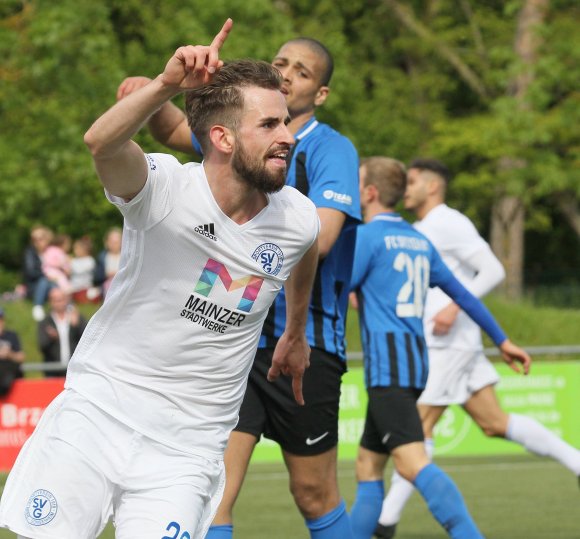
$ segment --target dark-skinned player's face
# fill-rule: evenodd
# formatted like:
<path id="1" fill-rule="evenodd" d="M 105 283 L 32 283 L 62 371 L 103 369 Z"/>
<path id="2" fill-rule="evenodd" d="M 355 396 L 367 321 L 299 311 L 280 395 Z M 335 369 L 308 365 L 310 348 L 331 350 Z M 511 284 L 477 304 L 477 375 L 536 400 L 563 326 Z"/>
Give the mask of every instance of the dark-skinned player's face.
<path id="1" fill-rule="evenodd" d="M 282 88 L 282 92 L 285 96 L 290 116 L 294 118 L 298 115 L 313 111 L 315 107 L 321 105 L 324 101 L 328 92 L 328 88 L 321 85 L 321 78 L 325 68 L 324 59 L 305 44 L 298 42 L 289 42 L 281 47 L 271 64 L 281 72 L 284 80 Z"/>

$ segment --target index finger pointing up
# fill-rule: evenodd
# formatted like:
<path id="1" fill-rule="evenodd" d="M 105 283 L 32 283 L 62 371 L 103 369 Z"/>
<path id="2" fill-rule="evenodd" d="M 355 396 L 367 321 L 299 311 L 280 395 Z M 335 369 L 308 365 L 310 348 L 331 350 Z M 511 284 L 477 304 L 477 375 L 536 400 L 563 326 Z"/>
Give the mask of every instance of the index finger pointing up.
<path id="1" fill-rule="evenodd" d="M 207 62 L 207 68 L 209 73 L 213 74 L 220 67 L 219 56 L 219 51 L 225 42 L 233 25 L 233 20 L 229 17 L 213 40 L 209 48 L 209 52 Z"/>
<path id="2" fill-rule="evenodd" d="M 225 42 L 232 28 L 233 24 L 233 20 L 229 17 L 225 22 L 221 29 L 215 37 L 212 42 L 210 47 L 220 49 Z"/>

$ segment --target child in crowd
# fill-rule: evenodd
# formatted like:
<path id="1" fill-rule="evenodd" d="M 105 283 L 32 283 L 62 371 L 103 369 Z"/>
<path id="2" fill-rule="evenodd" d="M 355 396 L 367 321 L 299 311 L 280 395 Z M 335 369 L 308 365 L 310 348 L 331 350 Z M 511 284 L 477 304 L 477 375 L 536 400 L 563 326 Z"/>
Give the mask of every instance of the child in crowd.
<path id="1" fill-rule="evenodd" d="M 66 292 L 70 292 L 71 287 L 69 278 L 71 269 L 69 253 L 71 245 L 71 240 L 69 236 L 65 234 L 59 234 L 54 237 L 51 243 L 42 254 L 42 269 L 48 280 L 56 284 L 56 286 Z"/>
<path id="2" fill-rule="evenodd" d="M 74 241 L 73 246 L 73 256 L 71 260 L 71 273 L 70 278 L 73 300 L 77 303 L 86 303 L 99 301 L 100 295 L 99 289 L 93 286 L 93 276 L 96 265 L 96 261 L 92 255 L 92 244 L 91 240 L 88 236 L 84 236 Z"/>

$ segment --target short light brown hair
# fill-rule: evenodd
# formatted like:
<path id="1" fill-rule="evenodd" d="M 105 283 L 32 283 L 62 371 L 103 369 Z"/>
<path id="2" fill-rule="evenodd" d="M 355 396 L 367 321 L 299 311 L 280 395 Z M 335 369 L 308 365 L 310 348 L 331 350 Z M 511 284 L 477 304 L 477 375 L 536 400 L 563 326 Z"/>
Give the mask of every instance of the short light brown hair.
<path id="1" fill-rule="evenodd" d="M 210 147 L 209 134 L 211 128 L 215 125 L 222 125 L 236 131 L 239 125 L 240 117 L 244 107 L 244 101 L 243 88 L 254 87 L 275 90 L 281 89 L 282 79 L 280 72 L 269 63 L 255 60 L 245 59 L 225 63 L 223 67 L 216 73 L 211 83 L 186 93 L 186 113 L 189 126 L 206 155 Z"/>
<path id="2" fill-rule="evenodd" d="M 402 198 L 405 192 L 406 186 L 406 169 L 404 164 L 397 160 L 390 158 L 378 156 L 375 156 L 362 159 L 360 165 L 366 170 L 365 182 L 365 186 L 374 185 L 377 189 L 379 193 L 379 199 L 382 205 L 389 208 L 393 208 Z"/>

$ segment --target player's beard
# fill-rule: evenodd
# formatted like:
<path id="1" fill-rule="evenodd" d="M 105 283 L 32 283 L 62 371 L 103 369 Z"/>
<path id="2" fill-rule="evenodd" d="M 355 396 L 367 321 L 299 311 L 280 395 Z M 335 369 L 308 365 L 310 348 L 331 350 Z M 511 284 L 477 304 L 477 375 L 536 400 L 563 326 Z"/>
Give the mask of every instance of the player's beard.
<path id="1" fill-rule="evenodd" d="M 264 193 L 273 193 L 278 191 L 284 186 L 286 178 L 286 168 L 278 168 L 274 171 L 268 170 L 265 162 L 251 157 L 248 152 L 246 152 L 243 144 L 238 144 L 232 159 L 232 166 L 235 172 L 246 182 L 251 186 Z"/>

